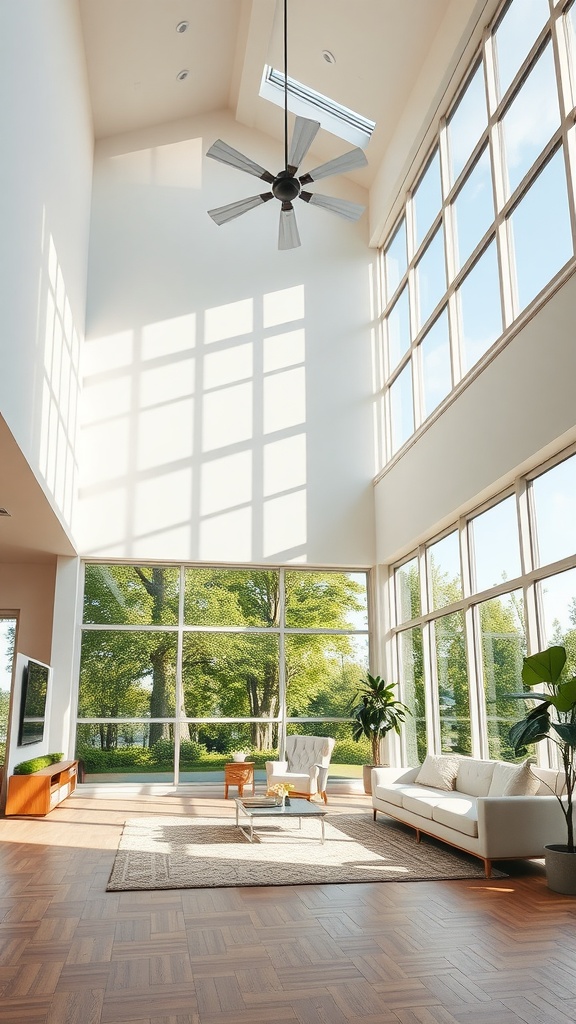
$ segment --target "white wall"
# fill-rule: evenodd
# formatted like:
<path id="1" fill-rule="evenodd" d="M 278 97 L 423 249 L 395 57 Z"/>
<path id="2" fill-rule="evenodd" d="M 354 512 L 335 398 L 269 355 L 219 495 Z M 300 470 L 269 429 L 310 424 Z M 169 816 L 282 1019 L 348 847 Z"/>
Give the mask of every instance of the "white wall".
<path id="1" fill-rule="evenodd" d="M 103 141 L 96 149 L 92 214 L 83 427 L 79 549 L 83 555 L 238 562 L 289 561 L 326 564 L 372 564 L 374 555 L 371 333 L 373 252 L 367 247 L 367 215 L 356 225 L 300 202 L 296 204 L 302 247 L 285 253 L 277 250 L 279 204 L 274 200 L 219 228 L 207 216 L 208 209 L 269 190 L 263 182 L 203 157 L 217 135 L 275 171 L 282 161 L 280 146 L 222 116 L 178 123 Z M 328 179 L 321 190 L 363 202 L 367 194 L 342 178 Z"/>
<path id="2" fill-rule="evenodd" d="M 576 277 L 572 277 L 464 392 L 377 483 L 376 491 L 377 562 L 388 562 L 455 518 L 456 513 L 472 507 L 500 484 L 509 483 L 525 464 L 537 465 L 539 452 L 546 458 L 576 436 L 576 409 L 573 384 L 576 377 L 576 350 L 573 325 L 576 302 Z"/>
<path id="3" fill-rule="evenodd" d="M 0 171 L 0 411 L 61 519 L 69 526 L 72 520 L 75 480 L 79 353 L 84 324 L 87 255 L 92 159 L 92 133 L 77 0 L 1 0 L 0 9 L 0 135 L 3 144 Z"/>

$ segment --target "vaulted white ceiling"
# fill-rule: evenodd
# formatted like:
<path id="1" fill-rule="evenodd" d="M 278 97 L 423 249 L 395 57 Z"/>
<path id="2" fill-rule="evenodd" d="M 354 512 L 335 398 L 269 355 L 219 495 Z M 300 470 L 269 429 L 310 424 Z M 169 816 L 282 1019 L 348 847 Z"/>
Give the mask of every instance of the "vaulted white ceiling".
<path id="1" fill-rule="evenodd" d="M 284 70 L 282 0 L 80 0 L 95 136 L 99 138 L 168 121 L 229 109 L 239 122 L 279 139 L 283 137 L 283 109 L 258 96 L 264 64 Z M 428 53 L 450 7 L 452 0 L 288 0 L 288 75 L 376 122 L 376 129 L 367 150 L 368 167 L 351 175 L 362 185 L 369 187 Z M 314 154 L 324 160 L 345 151 L 350 145 L 322 130 L 314 146 Z M 322 53 L 328 49 L 336 61 L 328 64 Z M 187 20 L 188 29 L 180 34 L 175 26 Z M 176 76 L 184 69 L 190 73 L 182 82 Z"/>

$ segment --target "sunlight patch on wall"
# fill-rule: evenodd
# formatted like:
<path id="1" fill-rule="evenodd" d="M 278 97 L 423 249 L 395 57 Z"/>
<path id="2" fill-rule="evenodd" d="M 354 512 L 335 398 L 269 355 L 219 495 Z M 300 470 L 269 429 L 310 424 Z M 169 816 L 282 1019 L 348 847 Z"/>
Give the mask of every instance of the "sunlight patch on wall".
<path id="1" fill-rule="evenodd" d="M 207 390 L 223 386 L 240 381 L 251 379 L 253 375 L 253 342 L 243 344 L 208 353 L 204 358 L 203 364 L 204 368 L 203 377 L 204 388 Z"/>
<path id="2" fill-rule="evenodd" d="M 38 428 L 38 461 L 40 471 L 55 503 L 70 524 L 73 519 L 77 473 L 76 446 L 78 422 L 80 339 L 74 324 L 72 310 L 66 292 L 65 282 L 52 236 L 48 232 L 44 221 L 42 237 L 42 255 L 43 269 L 40 282 L 39 306 L 45 308 L 44 337 L 38 339 L 43 348 L 43 377 L 41 387 L 41 404 Z"/>
<path id="3" fill-rule="evenodd" d="M 137 422 L 136 467 L 138 471 L 159 467 L 185 459 L 191 458 L 193 454 L 193 437 L 192 433 L 193 411 L 193 398 L 188 398 L 174 403 L 164 404 L 156 408 L 140 411 Z"/>
<path id="4" fill-rule="evenodd" d="M 304 305 L 304 286 L 300 285 L 291 288 L 265 294 L 263 298 L 263 325 L 265 329 L 303 319 L 305 314 Z"/>
<path id="5" fill-rule="evenodd" d="M 264 447 L 264 466 L 263 493 L 265 498 L 296 488 L 304 487 L 306 483 L 306 439 L 304 433 L 284 439 L 266 443 Z"/>
<path id="6" fill-rule="evenodd" d="M 204 342 L 209 344 L 251 333 L 253 329 L 253 299 L 247 299 L 206 310 L 205 315 L 205 323 Z"/>
<path id="7" fill-rule="evenodd" d="M 251 382 L 233 386 L 204 395 L 202 425 L 203 451 L 207 452 L 251 439 L 253 434 L 253 387 Z"/>
<path id="8" fill-rule="evenodd" d="M 140 403 L 142 407 L 157 405 L 161 403 L 171 403 L 194 393 L 195 381 L 195 363 L 192 357 L 164 363 L 160 365 L 144 366 L 141 374 L 140 395 Z"/>
<path id="9" fill-rule="evenodd" d="M 280 372 L 265 378 L 264 383 L 264 433 L 267 434 L 305 423 L 306 416 L 305 371 L 303 367 Z"/>
<path id="10" fill-rule="evenodd" d="M 305 333 L 304 328 L 264 338 L 263 355 L 263 366 L 264 372 L 270 372 L 303 363 L 305 355 Z"/>
<path id="11" fill-rule="evenodd" d="M 117 168 L 126 184 L 154 185 L 166 188 L 177 188 L 198 189 L 202 188 L 203 138 L 196 138 L 117 155 L 111 158 L 111 165 Z"/>
<path id="12" fill-rule="evenodd" d="M 203 520 L 200 525 L 199 540 L 200 559 L 208 561 L 230 561 L 249 562 L 253 559 L 252 536 L 252 508 L 243 508 Z"/>
<path id="13" fill-rule="evenodd" d="M 197 318 L 195 313 L 190 313 L 180 317 L 176 317 L 169 320 L 145 325 L 142 329 L 142 342 L 141 349 L 142 359 L 146 361 L 158 358 L 166 358 L 174 354 L 188 351 L 194 348 L 196 343 Z"/>
<path id="14" fill-rule="evenodd" d="M 263 532 L 263 557 L 288 557 L 306 544 L 307 536 L 306 493 L 302 490 L 295 493 L 268 500 L 264 503 Z"/>
<path id="15" fill-rule="evenodd" d="M 192 490 L 192 469 L 188 468 L 164 473 L 137 482 L 134 491 L 134 531 L 139 537 L 161 531 L 163 538 L 166 528 L 166 509 L 169 509 L 169 518 L 171 524 L 184 524 L 189 531 L 190 502 Z"/>
<path id="16" fill-rule="evenodd" d="M 252 451 L 245 451 L 213 460 L 202 464 L 200 480 L 200 515 L 207 516 L 237 506 L 250 504 L 252 496 Z"/>

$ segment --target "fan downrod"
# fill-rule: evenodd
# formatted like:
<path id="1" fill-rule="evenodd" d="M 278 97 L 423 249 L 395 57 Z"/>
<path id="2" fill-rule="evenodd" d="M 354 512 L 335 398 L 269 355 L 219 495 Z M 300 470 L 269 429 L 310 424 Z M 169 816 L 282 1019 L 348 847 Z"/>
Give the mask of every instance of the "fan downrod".
<path id="1" fill-rule="evenodd" d="M 275 198 L 283 202 L 291 202 L 300 195 L 301 189 L 301 185 L 298 179 L 288 170 L 282 170 L 274 179 L 271 185 L 271 190 Z"/>

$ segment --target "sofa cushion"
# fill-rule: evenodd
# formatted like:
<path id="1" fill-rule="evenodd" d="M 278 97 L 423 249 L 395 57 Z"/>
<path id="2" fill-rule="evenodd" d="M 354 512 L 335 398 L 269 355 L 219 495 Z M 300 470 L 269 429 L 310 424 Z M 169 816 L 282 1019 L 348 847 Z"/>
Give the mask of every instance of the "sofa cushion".
<path id="1" fill-rule="evenodd" d="M 473 796 L 488 796 L 495 763 L 496 762 L 464 757 L 459 760 L 458 772 L 455 787 L 458 792 Z"/>
<path id="2" fill-rule="evenodd" d="M 372 790 L 373 797 L 400 807 L 402 806 L 402 797 L 405 789 L 405 785 L 394 783 L 389 783 L 385 785 L 376 785 Z"/>
<path id="3" fill-rule="evenodd" d="M 428 786 L 445 791 L 453 790 L 458 771 L 458 767 L 460 759 L 449 755 L 440 755 L 428 754 L 425 759 L 415 780 L 418 785 Z"/>
<path id="4" fill-rule="evenodd" d="M 422 788 L 414 786 L 411 791 L 407 788 L 402 799 L 402 807 L 407 810 L 426 818 L 432 820 L 434 807 L 441 801 L 446 794 L 446 791 L 442 791 Z"/>
<path id="5" fill-rule="evenodd" d="M 451 796 L 442 798 L 434 807 L 432 814 L 433 820 L 470 837 L 478 837 L 477 803 L 475 797 L 466 797 L 455 792 Z"/>
<path id="6" fill-rule="evenodd" d="M 496 762 L 489 791 L 489 796 L 516 796 L 535 795 L 540 787 L 540 780 L 532 774 L 530 759 L 518 764 Z"/>

